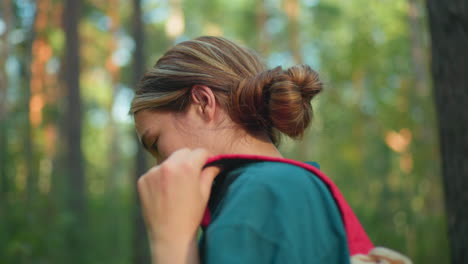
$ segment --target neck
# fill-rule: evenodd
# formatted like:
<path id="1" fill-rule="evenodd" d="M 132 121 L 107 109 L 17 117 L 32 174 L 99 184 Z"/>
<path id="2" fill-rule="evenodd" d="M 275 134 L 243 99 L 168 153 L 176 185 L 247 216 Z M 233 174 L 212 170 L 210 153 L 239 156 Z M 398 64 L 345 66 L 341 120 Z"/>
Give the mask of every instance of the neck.
<path id="1" fill-rule="evenodd" d="M 281 153 L 271 141 L 267 134 L 263 133 L 256 135 L 251 135 L 245 132 L 241 135 L 237 134 L 232 136 L 232 140 L 229 140 L 230 144 L 223 148 L 218 150 L 216 154 L 237 154 L 258 155 L 276 157 L 282 157 Z"/>

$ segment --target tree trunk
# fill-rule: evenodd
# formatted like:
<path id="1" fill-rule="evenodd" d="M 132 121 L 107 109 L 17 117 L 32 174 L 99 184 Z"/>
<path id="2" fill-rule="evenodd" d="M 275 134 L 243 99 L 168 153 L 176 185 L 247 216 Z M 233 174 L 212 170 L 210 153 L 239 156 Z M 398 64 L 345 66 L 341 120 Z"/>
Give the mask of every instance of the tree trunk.
<path id="1" fill-rule="evenodd" d="M 85 263 L 84 259 L 85 253 L 83 250 L 83 232 L 77 230 L 85 230 L 86 223 L 85 181 L 81 145 L 81 132 L 82 124 L 81 107 L 80 84 L 80 54 L 78 28 L 81 2 L 80 0 L 66 0 L 63 15 L 63 23 L 65 34 L 65 45 L 64 68 L 63 76 L 67 93 L 66 101 L 65 126 L 66 158 L 66 166 L 68 205 L 74 218 L 73 224 L 70 228 L 69 237 L 70 249 L 73 254 L 72 260 L 76 263 Z"/>
<path id="2" fill-rule="evenodd" d="M 109 116 L 109 124 L 107 129 L 109 137 L 108 138 L 109 150 L 108 154 L 109 160 L 109 172 L 110 174 L 107 179 L 107 183 L 109 195 L 113 195 L 116 188 L 116 184 L 120 169 L 119 166 L 120 162 L 120 158 L 118 146 L 119 139 L 118 138 L 118 128 L 113 116 L 112 110 L 117 92 L 120 73 L 119 70 L 119 66 L 114 63 L 112 59 L 114 53 L 118 47 L 118 40 L 117 36 L 120 23 L 118 9 L 119 11 L 119 1 L 113 0 L 109 0 L 107 3 L 107 13 L 110 19 L 110 27 L 109 29 L 111 36 L 108 44 L 109 48 L 109 54 L 105 64 L 106 69 L 110 73 L 112 90 L 111 99 L 107 108 Z"/>
<path id="3" fill-rule="evenodd" d="M 0 217 L 2 217 L 3 209 L 2 211 L 3 201 L 7 201 L 6 197 L 9 185 L 9 180 L 7 172 L 8 145 L 7 142 L 7 131 L 8 127 L 7 123 L 8 109 L 6 97 L 8 92 L 8 77 L 6 71 L 6 61 L 8 57 L 10 45 L 8 39 L 11 26 L 11 19 L 12 8 L 10 0 L 3 0 L 1 3 L 1 13 L 5 26 L 5 30 L 0 40 L 0 106 L 0 201 Z"/>
<path id="4" fill-rule="evenodd" d="M 8 38 L 11 27 L 11 19 L 12 8 L 10 0 L 2 0 L 1 5 L 1 10 L 4 11 L 0 13 L 2 15 L 3 21 L 5 26 L 3 34 L 1 35 L 0 42 L 0 122 L 6 119 L 6 109 L 7 111 L 6 103 L 7 103 L 6 99 L 8 87 L 8 83 L 6 69 L 6 61 L 8 57 L 10 47 Z"/>
<path id="5" fill-rule="evenodd" d="M 135 141 L 137 145 L 137 153 L 135 163 L 135 169 L 132 180 L 135 197 L 135 210 L 133 216 L 133 257 L 132 262 L 135 264 L 147 264 L 151 261 L 146 230 L 141 209 L 141 205 L 137 191 L 137 181 L 140 176 L 145 173 L 146 167 L 145 153 L 140 144 L 138 139 L 135 134 Z M 133 86 L 135 87 L 137 83 L 142 76 L 144 72 L 145 63 L 144 58 L 144 50 L 143 46 L 144 42 L 144 26 L 142 22 L 141 0 L 133 0 L 133 36 L 135 43 L 135 51 L 133 65 L 134 73 Z"/>
<path id="6" fill-rule="evenodd" d="M 468 262 L 468 172 L 468 64 L 468 0 L 452 0 L 448 1 L 428 0 L 428 8 L 432 47 L 432 72 L 434 84 L 434 93 L 438 120 L 440 145 L 442 162 L 442 172 L 444 184 L 449 238 L 453 263 L 459 264 Z"/>
<path id="7" fill-rule="evenodd" d="M 26 148 L 25 154 L 29 167 L 26 185 L 28 200 L 34 202 L 38 188 L 39 168 L 38 146 L 36 138 L 38 133 L 39 127 L 43 122 L 43 110 L 46 98 L 45 89 L 47 76 L 46 67 L 47 62 L 52 55 L 51 48 L 47 41 L 46 34 L 48 26 L 49 15 L 48 13 L 51 8 L 52 2 L 45 0 L 37 2 L 33 26 L 33 31 L 31 59 L 27 59 L 28 72 L 31 78 L 28 78 L 29 84 L 28 100 L 29 114 L 29 123 L 27 136 L 28 140 L 25 140 Z"/>
<path id="8" fill-rule="evenodd" d="M 413 70 L 415 75 L 415 88 L 418 96 L 427 96 L 429 89 L 427 71 L 426 67 L 427 63 L 426 52 L 424 45 L 424 30 L 421 19 L 421 15 L 420 0 L 408 0 L 408 22 L 410 34 L 411 54 Z"/>

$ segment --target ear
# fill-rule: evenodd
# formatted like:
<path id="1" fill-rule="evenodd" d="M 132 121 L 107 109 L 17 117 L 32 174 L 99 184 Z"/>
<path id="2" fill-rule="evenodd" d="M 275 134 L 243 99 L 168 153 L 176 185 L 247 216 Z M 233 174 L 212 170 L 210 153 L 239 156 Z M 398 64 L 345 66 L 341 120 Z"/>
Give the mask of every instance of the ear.
<path id="1" fill-rule="evenodd" d="M 216 98 L 212 90 L 208 86 L 202 85 L 194 85 L 191 90 L 191 98 L 193 103 L 196 108 L 197 112 L 203 116 L 207 120 L 213 120 L 215 115 L 216 109 Z"/>

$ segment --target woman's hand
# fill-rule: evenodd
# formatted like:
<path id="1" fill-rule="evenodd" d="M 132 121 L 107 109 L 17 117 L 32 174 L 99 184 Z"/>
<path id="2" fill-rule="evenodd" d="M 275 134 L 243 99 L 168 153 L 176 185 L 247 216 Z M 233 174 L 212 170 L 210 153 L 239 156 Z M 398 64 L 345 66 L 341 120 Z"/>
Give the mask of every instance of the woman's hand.
<path id="1" fill-rule="evenodd" d="M 219 172 L 219 168 L 213 167 L 202 169 L 208 158 L 208 151 L 201 149 L 182 149 L 175 152 L 161 164 L 152 168 L 138 180 L 138 188 L 144 216 L 152 245 L 153 254 L 160 255 L 159 249 L 166 252 L 162 254 L 173 254 L 192 255 L 197 231 L 203 216 L 209 197 L 213 180 Z M 167 256 L 163 259 L 174 259 Z"/>

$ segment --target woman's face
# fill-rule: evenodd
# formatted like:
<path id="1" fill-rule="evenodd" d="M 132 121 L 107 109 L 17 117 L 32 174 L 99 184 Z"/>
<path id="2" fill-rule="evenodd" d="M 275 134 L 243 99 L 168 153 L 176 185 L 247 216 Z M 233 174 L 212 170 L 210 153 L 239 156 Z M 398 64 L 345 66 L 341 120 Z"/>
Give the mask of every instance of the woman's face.
<path id="1" fill-rule="evenodd" d="M 135 113 L 135 126 L 141 143 L 147 151 L 148 151 L 160 162 L 164 160 L 177 150 L 183 148 L 196 148 L 201 146 L 200 129 L 204 126 L 197 118 L 191 114 L 191 111 L 181 112 L 160 111 L 150 110 L 143 110 Z"/>

